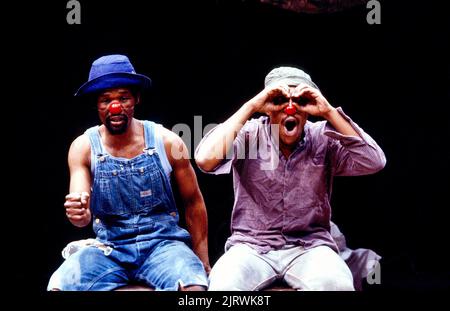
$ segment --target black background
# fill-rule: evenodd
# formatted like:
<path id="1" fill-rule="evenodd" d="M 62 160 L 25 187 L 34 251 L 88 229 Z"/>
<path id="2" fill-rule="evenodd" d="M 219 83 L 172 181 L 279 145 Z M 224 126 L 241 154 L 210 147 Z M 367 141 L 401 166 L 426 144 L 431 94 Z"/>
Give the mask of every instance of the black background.
<path id="1" fill-rule="evenodd" d="M 382 256 L 380 285 L 367 286 L 367 291 L 450 289 L 450 271 L 446 249 L 448 245 L 449 139 L 449 22 L 441 2 L 382 1 L 382 25 L 368 25 L 366 21 L 367 10 L 364 6 L 333 14 L 303 14 L 279 9 L 253 1 L 115 1 L 81 1 L 81 25 L 67 25 L 65 1 L 46 5 L 41 19 L 32 9 L 26 15 L 35 27 L 13 39 L 21 46 L 20 53 L 39 66 L 33 70 L 27 69 L 27 75 L 19 74 L 21 107 L 17 113 L 13 148 L 28 152 L 15 152 L 26 172 L 10 183 L 15 190 L 25 183 L 29 188 L 18 196 L 19 205 L 14 216 L 24 220 L 18 228 L 14 225 L 14 237 L 31 228 L 31 232 L 12 250 L 24 255 L 9 260 L 22 268 L 11 269 L 14 281 L 42 294 L 51 274 L 61 263 L 61 250 L 69 241 L 93 236 L 91 227 L 80 229 L 72 226 L 65 218 L 63 204 L 68 188 L 67 152 L 71 142 L 87 128 L 98 123 L 95 106 L 72 97 L 78 87 L 86 81 L 92 61 L 103 55 L 117 53 L 128 55 L 137 71 L 152 77 L 154 87 L 144 95 L 142 105 L 138 106 L 136 116 L 141 119 L 149 119 L 169 127 L 184 122 L 194 129 L 194 115 L 202 116 L 204 124 L 222 122 L 262 88 L 264 75 L 277 65 L 295 65 L 308 72 L 333 106 L 339 106 L 380 144 L 387 156 L 387 165 L 383 171 L 371 176 L 336 178 L 332 200 L 333 218 L 345 235 L 350 248 L 371 248 Z M 212 265 L 222 253 L 225 241 L 229 234 L 229 222 L 233 200 L 232 176 L 209 176 L 199 172 L 193 163 L 208 210 L 210 258 Z M 23 206 L 32 211 L 33 217 L 25 217 Z"/>

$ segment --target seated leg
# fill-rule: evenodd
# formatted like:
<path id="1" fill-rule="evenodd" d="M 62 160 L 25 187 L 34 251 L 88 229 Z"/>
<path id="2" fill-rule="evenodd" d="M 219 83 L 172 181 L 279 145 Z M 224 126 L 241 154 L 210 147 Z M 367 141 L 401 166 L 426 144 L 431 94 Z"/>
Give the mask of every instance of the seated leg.
<path id="1" fill-rule="evenodd" d="M 173 240 L 169 240 L 159 243 L 149 255 L 135 276 L 136 279 L 149 285 L 154 286 L 156 290 L 169 290 L 173 291 L 182 290 L 205 290 L 208 285 L 208 279 L 202 263 L 192 250 L 184 242 Z"/>
<path id="2" fill-rule="evenodd" d="M 277 275 L 274 269 L 254 250 L 248 246 L 243 244 L 239 244 L 232 247 L 220 257 L 213 267 L 209 276 L 210 280 L 209 290 L 214 291 L 250 291 L 259 290 L 265 287 L 271 283 L 276 279 Z"/>
<path id="3" fill-rule="evenodd" d="M 82 291 L 86 291 L 90 290 L 97 291 L 104 291 L 113 290 L 117 288 L 125 286 L 129 281 L 124 269 L 108 256 L 105 255 L 103 251 L 96 247 L 85 247 L 68 257 L 58 269 L 54 273 L 51 277 L 48 286 L 47 290 Z"/>
<path id="4" fill-rule="evenodd" d="M 334 291 L 354 291 L 352 274 L 346 263 L 342 260 L 340 256 L 330 248 L 326 246 L 319 246 L 309 250 L 297 257 L 287 269 L 285 273 L 285 279 L 286 283 L 296 289 L 301 290 Z"/>

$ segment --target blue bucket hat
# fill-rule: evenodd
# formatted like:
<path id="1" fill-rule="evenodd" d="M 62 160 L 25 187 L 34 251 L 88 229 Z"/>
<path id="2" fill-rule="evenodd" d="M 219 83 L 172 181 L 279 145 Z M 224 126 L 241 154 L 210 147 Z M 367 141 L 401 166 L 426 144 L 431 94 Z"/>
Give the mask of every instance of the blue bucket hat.
<path id="1" fill-rule="evenodd" d="M 93 62 L 90 71 L 88 81 L 82 85 L 74 95 L 78 96 L 95 93 L 106 89 L 127 86 L 136 86 L 142 89 L 147 88 L 151 86 L 151 79 L 144 75 L 136 73 L 133 66 L 127 56 L 115 54 L 101 57 Z"/>

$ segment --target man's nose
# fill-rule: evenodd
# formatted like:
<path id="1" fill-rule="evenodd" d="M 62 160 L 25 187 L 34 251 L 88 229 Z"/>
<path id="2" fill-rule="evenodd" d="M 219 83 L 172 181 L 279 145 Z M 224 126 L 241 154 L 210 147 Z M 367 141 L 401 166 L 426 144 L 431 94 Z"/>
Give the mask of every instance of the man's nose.
<path id="1" fill-rule="evenodd" d="M 284 112 L 288 115 L 292 115 L 291 116 L 295 114 L 297 110 L 295 107 L 292 103 L 292 99 L 290 99 L 289 102 L 288 106 L 284 108 Z"/>
<path id="2" fill-rule="evenodd" d="M 108 112 L 109 110 L 110 114 L 120 114 L 122 111 L 122 107 L 119 101 L 115 100 L 110 103 L 108 107 Z"/>

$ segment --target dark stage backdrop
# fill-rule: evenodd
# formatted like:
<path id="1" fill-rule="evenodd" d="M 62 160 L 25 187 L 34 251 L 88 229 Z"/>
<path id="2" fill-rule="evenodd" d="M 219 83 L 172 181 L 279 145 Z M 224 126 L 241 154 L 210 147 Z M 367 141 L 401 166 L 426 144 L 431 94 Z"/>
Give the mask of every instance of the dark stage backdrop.
<path id="1" fill-rule="evenodd" d="M 309 73 L 332 105 L 339 106 L 376 140 L 386 153 L 387 165 L 383 171 L 371 176 L 336 178 L 332 198 L 333 218 L 346 236 L 350 248 L 371 248 L 384 257 L 381 263 L 381 284 L 368 286 L 366 290 L 401 289 L 449 289 L 450 271 L 444 249 L 448 246 L 449 138 L 449 99 L 448 24 L 439 1 L 416 3 L 409 1 L 382 1 L 382 25 L 368 25 L 365 18 L 369 10 L 363 5 L 340 12 L 325 14 L 304 14 L 282 9 L 255 1 L 129 1 L 81 1 L 81 25 L 67 25 L 65 1 L 52 5 L 51 17 L 43 22 L 45 29 L 37 35 L 38 43 L 30 46 L 30 50 L 42 55 L 43 69 L 32 73 L 32 78 L 38 82 L 45 79 L 46 83 L 38 91 L 38 102 L 26 108 L 34 123 L 31 127 L 36 138 L 27 141 L 36 165 L 32 166 L 34 185 L 32 192 L 38 199 L 39 228 L 35 230 L 38 257 L 32 271 L 36 275 L 31 284 L 43 292 L 51 273 L 62 263 L 61 250 L 70 241 L 94 236 L 91 227 L 81 229 L 74 227 L 66 220 L 63 204 L 68 188 L 67 152 L 71 142 L 87 128 L 99 122 L 94 104 L 76 100 L 72 95 L 87 78 L 91 62 L 104 54 L 121 53 L 128 55 L 138 72 L 150 76 L 155 84 L 152 90 L 144 94 L 142 105 L 137 107 L 136 117 L 158 122 L 170 129 L 176 124 L 185 123 L 194 131 L 194 116 L 202 116 L 203 125 L 221 122 L 262 89 L 264 76 L 272 68 L 279 65 L 299 66 Z M 192 160 L 208 210 L 210 258 L 212 265 L 223 252 L 224 243 L 230 232 L 229 223 L 233 202 L 232 175 L 210 176 L 200 173 Z M 17 268 L 14 277 L 20 282 L 30 282 L 27 272 Z"/>

